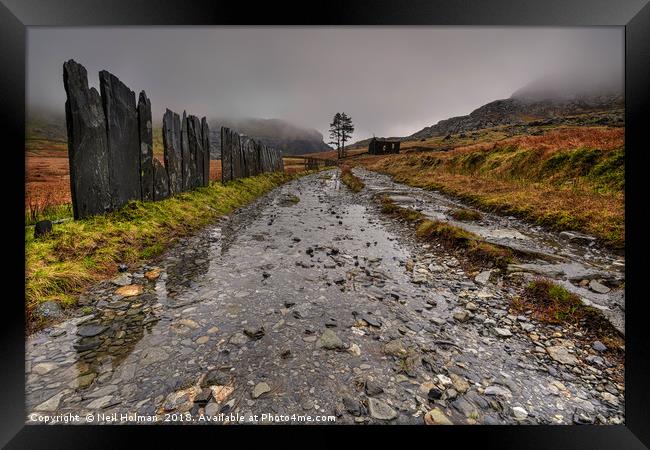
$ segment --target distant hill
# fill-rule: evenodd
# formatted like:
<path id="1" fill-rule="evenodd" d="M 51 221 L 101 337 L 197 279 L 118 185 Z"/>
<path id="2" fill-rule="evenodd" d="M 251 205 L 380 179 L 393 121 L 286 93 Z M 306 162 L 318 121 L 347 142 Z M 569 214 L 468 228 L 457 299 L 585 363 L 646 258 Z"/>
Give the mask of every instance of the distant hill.
<path id="1" fill-rule="evenodd" d="M 405 139 L 417 139 L 456 134 L 503 125 L 532 124 L 545 121 L 549 124 L 558 124 L 563 118 L 571 116 L 588 115 L 593 117 L 585 117 L 585 120 L 593 119 L 592 124 L 615 125 L 622 125 L 624 100 L 622 95 L 599 96 L 565 99 L 549 99 L 539 100 L 521 97 L 498 100 L 488 103 L 473 111 L 469 115 L 454 117 L 440 121 L 436 124 L 425 128 L 413 134 Z"/>
<path id="2" fill-rule="evenodd" d="M 225 126 L 247 136 L 261 141 L 267 145 L 280 149 L 286 155 L 306 154 L 331 150 L 329 146 L 323 142 L 323 137 L 321 133 L 313 129 L 302 128 L 288 122 L 278 119 L 267 119 L 247 118 L 243 119 L 209 119 L 212 158 L 220 158 L 220 126 Z"/>
<path id="3" fill-rule="evenodd" d="M 576 125 L 588 124 L 623 125 L 623 116 L 624 100 L 622 87 L 605 81 L 599 82 L 584 82 L 575 78 L 563 79 L 546 77 L 535 81 L 514 92 L 509 99 L 495 100 L 476 109 L 467 115 L 454 117 L 440 121 L 436 124 L 425 128 L 403 139 L 418 139 L 455 134 L 503 125 L 515 125 L 537 123 L 560 124 L 565 118 L 574 117 L 568 121 Z M 586 115 L 582 119 L 576 116 Z"/>
<path id="4" fill-rule="evenodd" d="M 227 126 L 250 137 L 260 140 L 268 145 L 281 149 L 285 155 L 304 154 L 332 150 L 324 143 L 322 134 L 316 130 L 299 127 L 285 121 L 277 119 L 252 119 L 209 119 L 211 143 L 210 147 L 211 159 L 220 159 L 220 126 Z M 46 140 L 67 143 L 67 133 L 65 127 L 65 116 L 61 114 L 39 111 L 29 111 L 27 125 L 27 139 Z M 154 153 L 161 155 L 163 151 L 161 126 L 153 126 Z"/>

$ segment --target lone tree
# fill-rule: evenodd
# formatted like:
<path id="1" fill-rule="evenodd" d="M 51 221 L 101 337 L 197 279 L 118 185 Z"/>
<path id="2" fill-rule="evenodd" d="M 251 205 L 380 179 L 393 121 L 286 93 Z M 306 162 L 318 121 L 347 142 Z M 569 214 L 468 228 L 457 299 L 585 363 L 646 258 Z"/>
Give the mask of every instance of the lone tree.
<path id="1" fill-rule="evenodd" d="M 345 142 L 350 139 L 354 130 L 354 126 L 351 118 L 344 112 L 342 113 L 336 113 L 330 126 L 330 138 L 332 139 L 331 144 L 335 144 L 337 149 L 337 156 L 339 159 L 347 155 L 345 148 Z"/>
<path id="2" fill-rule="evenodd" d="M 341 156 L 341 135 L 340 130 L 341 114 L 337 112 L 334 116 L 331 124 L 330 122 L 330 136 L 331 140 L 330 140 L 329 144 L 335 145 L 337 150 L 337 157 L 340 158 Z"/>

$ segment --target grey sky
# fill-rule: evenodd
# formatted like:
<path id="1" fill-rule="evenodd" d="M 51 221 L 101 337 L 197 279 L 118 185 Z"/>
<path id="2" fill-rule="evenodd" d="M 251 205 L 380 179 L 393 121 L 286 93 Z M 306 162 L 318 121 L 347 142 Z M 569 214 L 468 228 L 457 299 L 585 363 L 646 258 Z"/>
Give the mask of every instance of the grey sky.
<path id="1" fill-rule="evenodd" d="M 549 74 L 576 72 L 586 80 L 605 75 L 623 79 L 624 37 L 623 28 L 413 27 L 272 27 L 256 28 L 234 27 L 171 27 L 51 28 L 33 27 L 28 30 L 27 77 L 27 106 L 63 111 L 65 96 L 62 80 L 62 63 L 72 58 L 87 67 L 90 84 L 97 87 L 99 70 L 106 69 L 117 76 L 137 93 L 144 89 L 151 100 L 155 121 L 160 121 L 166 107 L 181 113 L 183 109 L 198 116 L 279 118 L 326 133 L 331 116 L 340 110 L 352 116 L 357 128 L 352 140 L 373 136 L 404 136 L 451 116 L 467 114 L 480 105 L 499 98 L 506 98 L 523 85 Z"/>

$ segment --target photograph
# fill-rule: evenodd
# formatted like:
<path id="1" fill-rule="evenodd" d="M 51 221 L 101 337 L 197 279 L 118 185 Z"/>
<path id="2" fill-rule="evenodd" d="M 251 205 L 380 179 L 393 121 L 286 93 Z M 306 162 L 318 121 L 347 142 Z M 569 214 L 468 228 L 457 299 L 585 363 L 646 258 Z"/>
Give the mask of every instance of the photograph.
<path id="1" fill-rule="evenodd" d="M 61 421 L 75 413 L 98 423 L 186 421 L 190 423 L 489 424 L 624 424 L 624 411 L 624 173 L 623 29 L 619 28 L 281 28 L 212 27 L 188 28 L 44 28 L 27 31 L 26 231 L 26 399 L 28 422 Z"/>
<path id="2" fill-rule="evenodd" d="M 19 249 L 5 253 L 15 263 L 5 275 L 16 291 L 5 295 L 5 316 L 2 397 L 15 418 L 4 424 L 0 446 L 8 448 L 123 448 L 113 440 L 125 430 L 188 430 L 227 429 L 286 430 L 382 429 L 410 433 L 456 436 L 459 446 L 472 437 L 506 448 L 647 448 L 648 355 L 645 296 L 646 221 L 643 189 L 647 156 L 648 71 L 640 62 L 650 59 L 650 8 L 645 0 L 630 0 L 618 11 L 597 5 L 583 20 L 553 3 L 545 14 L 534 4 L 493 12 L 473 2 L 469 12 L 448 1 L 447 8 L 380 6 L 363 18 L 358 2 L 313 24 L 303 19 L 260 18 L 261 10 L 244 20 L 238 10 L 189 8 L 187 13 L 174 1 L 149 14 L 152 2 L 111 10 L 106 4 L 25 2 L 0 7 L 3 48 L 2 107 L 8 130 L 6 172 L 12 179 L 16 227 L 5 235 Z M 24 244 L 11 237 L 23 230 Z"/>

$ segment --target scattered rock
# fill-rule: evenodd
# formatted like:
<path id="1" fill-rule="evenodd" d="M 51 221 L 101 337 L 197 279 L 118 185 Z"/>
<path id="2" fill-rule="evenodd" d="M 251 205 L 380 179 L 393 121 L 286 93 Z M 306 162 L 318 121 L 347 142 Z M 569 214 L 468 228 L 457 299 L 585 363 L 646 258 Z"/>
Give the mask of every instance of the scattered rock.
<path id="1" fill-rule="evenodd" d="M 377 399 L 371 397 L 368 400 L 368 407 L 371 417 L 381 420 L 393 420 L 397 418 L 397 412 L 393 409 L 387 404 Z"/>
<path id="2" fill-rule="evenodd" d="M 267 382 L 261 382 L 256 385 L 255 386 L 252 392 L 252 398 L 255 399 L 259 398 L 262 395 L 271 391 L 271 389 Z"/>
<path id="3" fill-rule="evenodd" d="M 130 297 L 140 295 L 143 293 L 143 289 L 142 285 L 136 284 L 131 284 L 119 288 L 115 291 L 115 295 L 116 294 L 123 297 Z"/>
<path id="4" fill-rule="evenodd" d="M 617 397 L 608 392 L 602 392 L 601 395 L 602 399 L 606 402 L 614 406 L 618 406 L 619 405 L 619 401 Z"/>
<path id="5" fill-rule="evenodd" d="M 63 311 L 61 307 L 57 302 L 50 300 L 43 302 L 39 303 L 36 309 L 38 316 L 47 319 L 54 319 L 59 318 L 63 316 Z"/>
<path id="6" fill-rule="evenodd" d="M 64 396 L 71 392 L 70 390 L 64 390 L 51 397 L 47 400 L 37 405 L 34 409 L 38 411 L 55 411 L 58 407 L 63 396 Z"/>
<path id="7" fill-rule="evenodd" d="M 356 356 L 360 356 L 361 354 L 361 350 L 359 346 L 357 344 L 353 343 L 352 343 L 349 348 L 348 351 L 352 354 Z"/>
<path id="8" fill-rule="evenodd" d="M 385 354 L 392 356 L 399 357 L 405 356 L 407 353 L 407 351 L 403 344 L 401 340 L 397 339 L 392 340 L 385 344 L 383 349 Z"/>
<path id="9" fill-rule="evenodd" d="M 546 348 L 547 352 L 552 359 L 562 364 L 571 365 L 576 365 L 578 362 L 577 358 L 572 354 L 568 352 L 566 348 L 562 346 L 551 346 Z"/>
<path id="10" fill-rule="evenodd" d="M 223 403 L 234 391 L 234 387 L 229 385 L 218 385 L 210 387 L 212 391 L 212 395 L 218 403 Z"/>
<path id="11" fill-rule="evenodd" d="M 265 334 L 265 330 L 263 326 L 258 326 L 260 327 L 252 327 L 244 329 L 244 334 L 253 340 L 258 340 L 262 338 Z"/>
<path id="12" fill-rule="evenodd" d="M 161 273 L 161 270 L 156 268 L 146 272 L 144 275 L 147 280 L 152 281 L 153 281 L 159 278 Z"/>
<path id="13" fill-rule="evenodd" d="M 43 220 L 35 223 L 34 228 L 34 239 L 38 239 L 40 237 L 48 234 L 52 232 L 52 222 L 48 220 Z"/>
<path id="14" fill-rule="evenodd" d="M 510 398 L 512 394 L 509 389 L 507 389 L 503 387 L 495 385 L 492 385 L 487 387 L 484 391 L 484 395 L 498 396 Z"/>
<path id="15" fill-rule="evenodd" d="M 512 408 L 515 418 L 519 420 L 522 420 L 528 417 L 528 413 L 523 407 L 517 406 Z"/>
<path id="16" fill-rule="evenodd" d="M 496 327 L 495 326 L 494 331 L 498 336 L 503 337 L 511 337 L 512 335 L 511 331 L 507 328 L 502 328 Z"/>
<path id="17" fill-rule="evenodd" d="M 37 374 L 40 375 L 44 375 L 56 368 L 57 366 L 56 364 L 52 363 L 42 362 L 44 363 L 39 363 L 33 366 L 32 368 L 32 372 Z"/>
<path id="18" fill-rule="evenodd" d="M 126 273 L 122 273 L 122 274 L 116 277 L 111 280 L 112 283 L 118 286 L 126 286 L 131 284 L 132 278 L 130 274 Z"/>
<path id="19" fill-rule="evenodd" d="M 592 344 L 592 348 L 597 351 L 602 352 L 606 351 L 607 349 L 607 348 L 602 342 L 598 341 L 594 341 Z"/>
<path id="20" fill-rule="evenodd" d="M 465 322 L 469 319 L 469 315 L 468 311 L 464 310 L 454 312 L 453 317 L 454 319 L 460 322 Z"/>
<path id="21" fill-rule="evenodd" d="M 96 399 L 90 402 L 87 406 L 87 408 L 92 409 L 101 409 L 111 404 L 111 401 L 113 397 L 111 395 L 107 395 Z"/>
<path id="22" fill-rule="evenodd" d="M 453 385 L 456 390 L 461 393 L 466 393 L 469 388 L 470 387 L 468 382 L 462 377 L 454 373 L 450 373 L 450 377 Z"/>
<path id="23" fill-rule="evenodd" d="M 434 408 L 424 415 L 424 420 L 427 425 L 454 425 L 439 408 Z"/>
<path id="24" fill-rule="evenodd" d="M 83 325 L 77 328 L 77 335 L 84 337 L 92 337 L 96 336 L 105 332 L 108 328 L 107 326 L 97 325 Z"/>
<path id="25" fill-rule="evenodd" d="M 344 407 L 347 412 L 356 417 L 363 415 L 365 413 L 365 409 L 361 403 L 361 402 L 355 399 L 348 397 L 343 397 L 342 401 Z"/>
<path id="26" fill-rule="evenodd" d="M 591 280 L 588 285 L 589 289 L 596 293 L 605 294 L 609 293 L 611 289 L 595 280 Z"/>
<path id="27" fill-rule="evenodd" d="M 209 336 L 201 336 L 195 340 L 195 343 L 199 345 L 204 344 L 208 342 L 210 338 Z"/>
<path id="28" fill-rule="evenodd" d="M 365 385 L 365 391 L 368 396 L 372 396 L 381 394 L 381 393 L 385 391 L 383 389 L 380 385 L 375 382 L 370 380 L 366 380 Z"/>
<path id="29" fill-rule="evenodd" d="M 332 350 L 333 349 L 341 349 L 345 347 L 342 341 L 335 332 L 328 328 L 322 334 L 319 340 L 319 345 L 324 348 Z"/>
<path id="30" fill-rule="evenodd" d="M 435 387 L 433 387 L 428 390 L 427 395 L 428 399 L 433 401 L 434 400 L 439 400 L 442 396 L 443 392 L 439 389 Z"/>
<path id="31" fill-rule="evenodd" d="M 483 284 L 487 284 L 491 275 L 492 271 L 488 270 L 489 271 L 484 271 L 480 273 L 476 276 L 474 280 L 478 283 Z"/>

